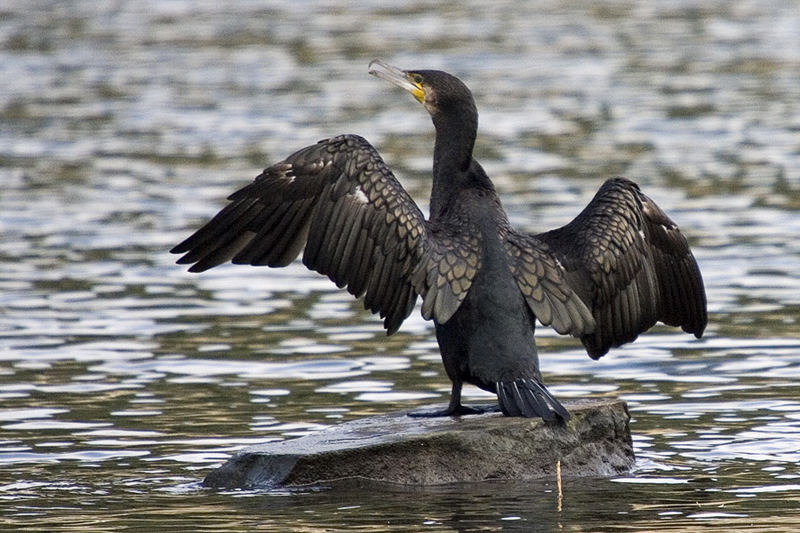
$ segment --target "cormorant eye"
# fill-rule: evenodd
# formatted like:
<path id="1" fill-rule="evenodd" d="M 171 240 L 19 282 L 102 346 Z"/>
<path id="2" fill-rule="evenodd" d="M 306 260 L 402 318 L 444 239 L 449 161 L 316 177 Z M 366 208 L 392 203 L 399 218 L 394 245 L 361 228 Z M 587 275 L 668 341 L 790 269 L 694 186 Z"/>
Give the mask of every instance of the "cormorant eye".
<path id="1" fill-rule="evenodd" d="M 423 83 L 423 79 L 422 75 L 418 74 L 413 74 L 413 79 L 414 83 L 419 84 Z"/>

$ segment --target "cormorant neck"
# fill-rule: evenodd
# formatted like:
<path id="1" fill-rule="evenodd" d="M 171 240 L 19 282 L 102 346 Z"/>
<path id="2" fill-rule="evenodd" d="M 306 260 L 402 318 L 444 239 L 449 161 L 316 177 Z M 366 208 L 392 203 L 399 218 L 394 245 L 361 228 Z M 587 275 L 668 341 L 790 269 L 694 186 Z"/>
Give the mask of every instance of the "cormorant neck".
<path id="1" fill-rule="evenodd" d="M 453 198 L 459 191 L 473 187 L 493 188 L 488 178 L 477 163 L 473 164 L 472 154 L 477 132 L 477 111 L 473 108 L 462 108 L 448 113 L 442 112 L 436 113 L 432 117 L 436 132 L 433 163 L 433 181 L 431 195 L 431 217 L 439 216 L 446 211 Z"/>
<path id="2" fill-rule="evenodd" d="M 436 132 L 436 138 L 434 152 L 433 173 L 435 177 L 445 177 L 445 175 L 462 174 L 468 170 L 471 163 L 473 149 L 477 131 L 477 113 L 454 113 L 450 114 L 438 113 L 432 117 Z"/>

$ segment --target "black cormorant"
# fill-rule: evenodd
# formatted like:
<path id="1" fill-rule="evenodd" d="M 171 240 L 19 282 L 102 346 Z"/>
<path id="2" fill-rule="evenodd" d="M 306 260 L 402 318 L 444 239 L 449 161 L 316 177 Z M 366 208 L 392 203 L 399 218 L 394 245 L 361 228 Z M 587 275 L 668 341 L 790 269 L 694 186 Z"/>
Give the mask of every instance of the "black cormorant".
<path id="1" fill-rule="evenodd" d="M 200 272 L 225 262 L 276 267 L 289 265 L 303 249 L 303 264 L 329 277 L 336 285 L 363 299 L 365 307 L 382 316 L 389 335 L 395 332 L 422 296 L 422 317 L 433 320 L 444 366 L 453 386 L 448 408 L 429 415 L 459 415 L 477 411 L 461 404 L 462 383 L 470 383 L 497 395 L 501 411 L 510 416 L 541 417 L 548 422 L 569 418 L 567 410 L 544 388 L 534 338 L 535 320 L 581 339 L 590 357 L 597 359 L 660 321 L 701 337 L 707 322 L 705 293 L 700 271 L 684 236 L 663 211 L 632 182 L 621 177 L 606 181 L 586 208 L 569 225 L 541 234 L 522 233 L 511 226 L 493 185 L 472 154 L 479 118 L 471 91 L 455 76 L 436 70 L 402 70 L 375 59 L 369 72 L 410 92 L 429 111 L 436 131 L 429 219 L 426 218 L 371 144 L 357 135 L 340 135 L 307 147 L 263 171 L 254 181 L 229 197 L 230 203 L 205 225 L 170 251 L 184 255 L 177 263 L 192 264 L 190 271 Z"/>

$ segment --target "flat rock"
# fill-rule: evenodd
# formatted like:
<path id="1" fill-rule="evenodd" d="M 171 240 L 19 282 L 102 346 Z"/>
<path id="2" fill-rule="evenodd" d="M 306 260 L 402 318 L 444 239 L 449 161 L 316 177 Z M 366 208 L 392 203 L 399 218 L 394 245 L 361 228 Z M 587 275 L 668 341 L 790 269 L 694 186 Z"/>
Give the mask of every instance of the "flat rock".
<path id="1" fill-rule="evenodd" d="M 561 477 L 609 477 L 628 471 L 634 462 L 627 405 L 622 400 L 582 401 L 564 402 L 572 417 L 566 424 L 549 425 L 538 419 L 512 418 L 495 413 L 457 417 L 422 418 L 408 417 L 407 411 L 349 421 L 303 437 L 248 447 L 239 451 L 224 464 L 207 475 L 203 485 L 216 488 L 275 487 L 303 486 L 354 478 L 411 485 L 428 485 L 501 479 L 512 480 L 554 479 L 557 461 L 561 461 Z"/>

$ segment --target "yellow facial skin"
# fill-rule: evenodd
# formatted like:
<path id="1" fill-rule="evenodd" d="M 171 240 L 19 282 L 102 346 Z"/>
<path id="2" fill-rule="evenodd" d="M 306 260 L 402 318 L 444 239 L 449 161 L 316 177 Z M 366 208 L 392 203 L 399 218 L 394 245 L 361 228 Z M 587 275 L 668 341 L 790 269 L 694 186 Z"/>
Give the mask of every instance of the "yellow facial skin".
<path id="1" fill-rule="evenodd" d="M 424 104 L 425 100 L 425 94 L 424 89 L 422 85 L 423 81 L 423 77 L 419 74 L 410 72 L 405 75 L 413 85 L 415 87 L 409 91 L 414 97 L 417 101 Z"/>

